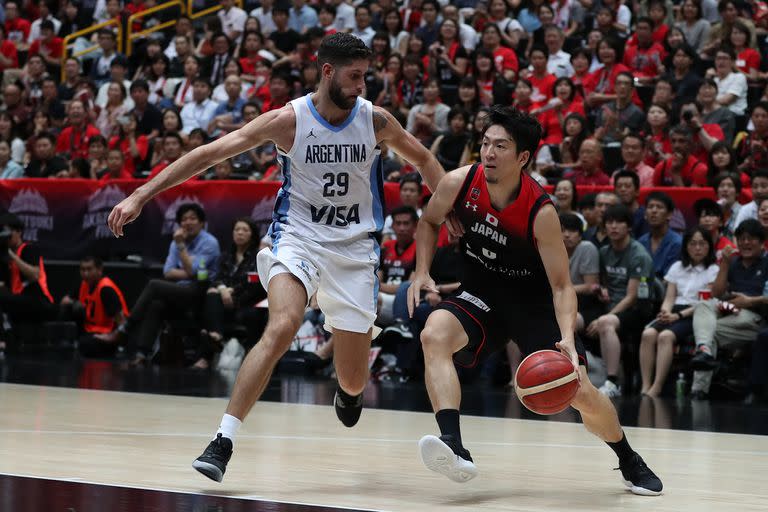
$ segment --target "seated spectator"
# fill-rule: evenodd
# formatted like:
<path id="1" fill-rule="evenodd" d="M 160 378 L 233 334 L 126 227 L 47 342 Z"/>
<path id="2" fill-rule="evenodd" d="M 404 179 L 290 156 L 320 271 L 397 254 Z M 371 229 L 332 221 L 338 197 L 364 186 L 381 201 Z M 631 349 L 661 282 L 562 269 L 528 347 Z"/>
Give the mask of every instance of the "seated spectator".
<path id="1" fill-rule="evenodd" d="M 597 47 L 597 55 L 602 66 L 591 74 L 584 80 L 583 85 L 585 97 L 585 102 L 591 109 L 595 109 L 606 103 L 616 100 L 615 81 L 619 73 L 631 71 L 626 66 L 618 62 L 619 48 L 619 43 L 614 39 L 605 38 L 600 40 Z"/>
<path id="2" fill-rule="evenodd" d="M 5 179 L 24 178 L 24 168 L 19 164 L 11 159 L 11 151 L 10 144 L 5 140 L 0 140 L 0 180 Z"/>
<path id="3" fill-rule="evenodd" d="M 474 53 L 473 62 L 473 75 L 480 93 L 479 100 L 481 105 L 488 107 L 494 104 L 508 102 L 510 97 L 510 83 L 501 76 L 494 65 L 494 57 L 492 52 L 485 48 L 480 48 Z M 420 76 L 411 79 L 408 73 L 418 73 L 420 60 L 415 55 L 411 55 L 405 59 L 403 66 L 404 78 L 415 83 L 409 90 L 416 97 L 421 94 L 420 87 Z M 405 81 L 401 82 L 406 85 Z"/>
<path id="4" fill-rule="evenodd" d="M 644 138 L 636 133 L 632 132 L 625 135 L 621 142 L 621 153 L 624 166 L 615 172 L 612 177 L 615 186 L 618 174 L 623 171 L 628 171 L 634 174 L 638 177 L 639 188 L 644 188 L 653 186 L 653 181 L 654 169 L 648 165 L 644 163 L 643 159 L 646 148 L 646 142 Z"/>
<path id="5" fill-rule="evenodd" d="M 34 178 L 40 178 L 55 177 L 61 174 L 62 176 L 68 173 L 68 166 L 66 161 L 56 153 L 55 146 L 55 137 L 49 133 L 40 133 L 37 138 L 33 155 L 31 160 L 25 170 L 25 177 Z"/>
<path id="6" fill-rule="evenodd" d="M 705 78 L 699 87 L 696 99 L 696 104 L 700 106 L 700 111 L 702 115 L 702 122 L 705 124 L 718 124 L 723 131 L 724 141 L 730 144 L 736 133 L 736 117 L 732 111 L 727 108 L 722 106 L 717 102 L 718 94 L 718 84 L 711 78 Z"/>
<path id="7" fill-rule="evenodd" d="M 45 131 L 55 128 L 60 128 L 63 124 L 66 115 L 66 111 L 64 105 L 58 97 L 57 79 L 49 77 L 43 80 L 42 85 L 42 97 L 35 115 L 39 112 L 46 114 L 50 118 L 50 122 Z M 33 116 L 33 124 L 35 121 L 35 116 Z"/>
<path id="8" fill-rule="evenodd" d="M 572 179 L 577 186 L 594 185 L 610 185 L 610 178 L 605 173 L 602 168 L 602 150 L 600 144 L 596 139 L 590 138 L 583 142 L 579 151 L 579 159 L 571 172 L 565 173 L 565 177 Z"/>
<path id="9" fill-rule="evenodd" d="M 512 107 L 522 112 L 532 114 L 538 106 L 532 99 L 533 89 L 532 83 L 526 78 L 521 78 L 516 81 L 514 92 L 514 99 L 512 105 Z"/>
<path id="10" fill-rule="evenodd" d="M 67 107 L 67 124 L 57 138 L 55 146 L 57 154 L 71 158 L 87 158 L 89 141 L 91 137 L 101 135 L 100 130 L 90 123 L 85 105 L 81 100 L 72 100 Z"/>
<path id="11" fill-rule="evenodd" d="M 136 134 L 146 136 L 148 140 L 153 139 L 158 136 L 162 127 L 162 113 L 153 104 L 149 102 L 149 84 L 144 80 L 137 80 L 132 82 L 129 89 L 130 93 L 130 97 L 133 101 L 134 107 L 131 113 L 135 116 L 137 124 L 136 129 Z"/>
<path id="12" fill-rule="evenodd" d="M 95 337 L 106 342 L 120 342 L 126 334 L 135 332 L 134 342 L 135 352 L 134 365 L 144 364 L 149 361 L 152 348 L 165 320 L 169 315 L 193 311 L 200 306 L 210 280 L 216 279 L 220 252 L 219 244 L 215 237 L 205 230 L 205 211 L 197 203 L 186 203 L 179 206 L 176 213 L 176 221 L 180 227 L 174 232 L 168 255 L 164 266 L 164 279 L 154 279 L 149 282 L 134 305 L 131 316 L 114 331 Z"/>
<path id="13" fill-rule="evenodd" d="M 631 74 L 638 79 L 640 83 L 644 85 L 653 84 L 654 80 L 664 71 L 663 61 L 667 55 L 662 45 L 653 40 L 653 31 L 654 23 L 649 17 L 641 17 L 636 20 L 635 25 L 636 45 L 627 45 L 623 58 L 623 63 L 631 70 Z"/>
<path id="14" fill-rule="evenodd" d="M 738 21 L 734 23 L 730 33 L 730 46 L 733 48 L 736 55 L 736 63 L 737 69 L 747 77 L 748 84 L 756 82 L 761 76 L 760 70 L 761 60 L 760 54 L 754 45 L 750 45 L 751 34 L 749 28 L 743 23 Z"/>
<path id="15" fill-rule="evenodd" d="M 211 84 L 202 78 L 196 78 L 193 83 L 193 102 L 187 103 L 182 109 L 180 114 L 183 122 L 182 132 L 188 134 L 193 130 L 198 128 L 206 130 L 209 124 L 214 117 L 214 113 L 218 105 L 210 99 L 211 89 Z"/>
<path id="16" fill-rule="evenodd" d="M 544 47 L 534 46 L 531 51 L 529 57 L 531 64 L 530 68 L 521 72 L 521 76 L 531 82 L 532 87 L 531 100 L 536 106 L 547 104 L 553 96 L 554 90 L 554 85 L 557 77 L 549 72 L 547 68 L 547 52 Z"/>
<path id="17" fill-rule="evenodd" d="M 131 97 L 127 95 L 131 87 L 132 82 L 126 78 L 128 71 L 128 60 L 124 57 L 118 55 L 110 64 L 110 74 L 108 80 L 104 81 L 98 89 L 95 101 L 96 105 L 101 108 L 106 107 L 110 100 L 109 93 L 111 84 L 114 83 L 122 84 L 125 90 L 125 96 L 123 100 L 127 110 L 133 109 L 135 105 Z"/>
<path id="18" fill-rule="evenodd" d="M 116 354 L 118 346 L 113 342 L 108 342 L 95 338 L 94 335 L 110 333 L 125 322 L 130 314 L 122 291 L 111 279 L 103 275 L 103 262 L 98 257 L 86 256 L 80 260 L 80 272 L 81 282 L 77 290 L 63 297 L 60 302 L 60 310 L 59 318 L 63 320 L 73 320 L 78 323 L 80 334 L 78 341 L 78 350 L 83 357 L 94 358 L 112 357 Z"/>
<path id="19" fill-rule="evenodd" d="M 128 113 L 130 110 L 124 102 L 127 94 L 124 85 L 118 82 L 110 82 L 108 85 L 109 90 L 107 103 L 104 107 L 100 109 L 99 114 L 94 124 L 96 127 L 105 138 L 111 138 L 116 132 L 119 124 L 125 124 L 128 120 Z"/>
<path id="20" fill-rule="evenodd" d="M 148 156 L 149 144 L 148 139 L 145 135 L 137 134 L 138 121 L 135 114 L 129 113 L 128 114 L 118 117 L 117 132 L 109 141 L 109 149 L 116 148 L 121 150 L 125 158 L 125 172 L 133 176 L 139 169 L 145 169 L 144 163 Z"/>
<path id="21" fill-rule="evenodd" d="M 583 238 L 592 243 L 599 249 L 609 244 L 611 240 L 608 238 L 603 217 L 609 207 L 620 204 L 620 199 L 614 192 L 600 192 L 595 197 L 595 224 L 586 230 Z"/>
<path id="22" fill-rule="evenodd" d="M 634 239 L 638 239 L 645 234 L 648 233 L 650 229 L 646 220 L 646 207 L 639 204 L 640 188 L 640 181 L 638 176 L 633 171 L 621 170 L 614 174 L 614 191 L 623 205 L 628 208 L 633 217 L 631 233 Z"/>
<path id="23" fill-rule="evenodd" d="M 578 303 L 577 321 L 576 330 L 581 331 L 604 313 L 604 305 L 598 298 L 600 290 L 600 261 L 598 249 L 592 243 L 582 239 L 582 220 L 572 213 L 559 214 L 564 244 L 569 257 L 569 269 L 571 280 L 577 295 Z"/>
<path id="24" fill-rule="evenodd" d="M 624 135 L 630 132 L 637 132 L 642 128 L 646 118 L 644 112 L 631 101 L 634 90 L 633 74 L 628 72 L 622 72 L 617 74 L 614 85 L 616 100 L 603 104 L 601 108 L 597 110 L 597 114 L 595 122 L 595 138 L 606 144 L 621 141 Z"/>
<path id="25" fill-rule="evenodd" d="M 281 108 L 287 104 L 291 99 L 291 95 L 292 91 L 291 87 L 292 81 L 289 77 L 283 74 L 277 73 L 270 77 L 268 89 L 269 93 L 269 97 L 264 102 L 262 106 L 262 113 L 264 113 Z"/>
<path id="26" fill-rule="evenodd" d="M 468 113 L 459 107 L 454 107 L 449 112 L 447 118 L 449 126 L 449 130 L 437 136 L 434 141 L 430 150 L 436 157 L 445 170 L 451 171 L 458 168 L 461 157 L 465 147 L 469 141 L 470 136 L 467 130 L 469 119 Z"/>
<path id="27" fill-rule="evenodd" d="M 93 179 L 96 177 L 91 172 L 91 168 L 89 162 L 85 159 L 77 158 L 70 161 L 68 171 L 66 175 L 59 175 L 62 177 L 80 179 Z"/>
<path id="28" fill-rule="evenodd" d="M 425 145 L 430 146 L 437 134 L 448 130 L 448 114 L 451 108 L 440 102 L 439 93 L 439 85 L 437 80 L 431 79 L 425 83 L 424 90 L 424 102 L 413 106 L 409 111 L 406 129 Z"/>
<path id="29" fill-rule="evenodd" d="M 198 58 L 192 54 L 185 58 L 183 67 L 184 75 L 182 79 L 177 84 L 174 91 L 173 99 L 163 100 L 159 103 L 159 107 L 164 108 L 168 108 L 174 105 L 178 110 L 182 109 L 185 105 L 194 101 L 193 86 L 194 81 L 198 77 L 200 70 L 200 64 Z"/>
<path id="30" fill-rule="evenodd" d="M 691 155 L 691 140 L 693 135 L 688 127 L 684 125 L 676 125 L 670 132 L 670 139 L 673 153 L 665 160 L 659 163 L 655 169 L 653 182 L 655 186 L 673 186 L 684 187 L 695 186 L 699 187 L 707 185 L 707 166 Z"/>
<path id="31" fill-rule="evenodd" d="M 418 216 L 420 217 L 422 212 L 421 208 L 421 204 L 423 192 L 421 177 L 418 173 L 408 173 L 400 178 L 399 183 L 399 190 L 400 206 L 408 206 L 416 210 Z M 394 238 L 393 221 L 391 214 L 386 217 L 382 231 L 382 243 Z"/>
<path id="32" fill-rule="evenodd" d="M 642 236 L 638 240 L 652 257 L 654 270 L 658 278 L 662 279 L 674 262 L 680 259 L 682 238 L 679 234 L 670 229 L 670 223 L 675 207 L 671 198 L 663 192 L 653 191 L 646 196 L 645 217 L 650 231 Z"/>
<path id="33" fill-rule="evenodd" d="M 239 323 L 249 323 L 250 316 L 254 310 L 254 305 L 266 297 L 266 293 L 259 281 L 253 282 L 250 275 L 257 274 L 258 228 L 252 219 L 245 216 L 236 220 L 233 227 L 232 243 L 228 250 L 222 254 L 216 279 L 212 280 L 205 296 L 203 307 L 204 328 L 201 333 L 201 343 L 197 360 L 192 367 L 203 369 L 208 368 L 215 352 L 221 351 L 226 324 Z"/>
<path id="34" fill-rule="evenodd" d="M 50 20 L 44 20 L 40 25 L 40 37 L 31 42 L 28 55 L 30 56 L 37 55 L 41 56 L 50 74 L 57 74 L 60 72 L 61 64 L 61 59 L 63 52 L 63 40 L 55 35 L 54 23 Z"/>
<path id="35" fill-rule="evenodd" d="M 3 103 L 4 107 L 0 114 L 0 119 L 7 115 L 13 122 L 13 128 L 9 125 L 6 130 L 11 133 L 5 134 L 0 130 L 0 136 L 10 141 L 11 134 L 15 137 L 19 136 L 12 128 L 20 129 L 24 132 L 28 122 L 31 120 L 32 111 L 25 103 L 23 97 L 23 90 L 20 82 L 8 84 L 3 88 Z"/>
<path id="36" fill-rule="evenodd" d="M 697 97 L 702 81 L 701 75 L 697 73 L 694 67 L 698 60 L 697 52 L 689 45 L 684 43 L 672 52 L 672 66 L 663 77 L 669 81 L 673 94 L 673 106 L 678 106 L 684 102 L 692 101 Z"/>
<path id="37" fill-rule="evenodd" d="M 103 173 L 107 166 L 107 142 L 105 138 L 100 135 L 92 137 L 89 141 L 89 147 L 87 160 L 92 171 L 92 178 L 96 179 L 97 176 Z"/>
<path id="38" fill-rule="evenodd" d="M 281 58 L 294 51 L 300 39 L 300 34 L 288 26 L 289 14 L 289 9 L 281 3 L 274 5 L 272 12 L 272 19 L 276 28 L 269 34 L 266 47 L 270 52 Z M 357 19 L 357 10 L 355 16 Z M 373 34 L 371 33 L 371 39 Z"/>
<path id="39" fill-rule="evenodd" d="M 744 172 L 740 172 L 737 167 L 737 161 L 734 149 L 727 142 L 719 141 L 712 145 L 708 157 L 708 182 L 710 185 L 714 183 L 716 177 L 722 174 L 730 174 L 736 179 L 740 181 L 742 187 L 746 187 L 750 186 L 750 175 Z"/>
<path id="40" fill-rule="evenodd" d="M 30 21 L 24 18 L 19 8 L 20 2 L 10 1 L 5 3 L 5 21 L 4 26 L 8 40 L 15 44 L 16 48 L 20 51 L 24 51 L 28 50 L 28 40 L 31 29 L 31 25 Z"/>
<path id="41" fill-rule="evenodd" d="M 711 287 L 718 273 L 718 266 L 715 262 L 715 251 L 708 231 L 702 227 L 697 227 L 687 232 L 683 240 L 680 261 L 676 261 L 665 274 L 666 294 L 657 317 L 643 332 L 640 345 L 640 365 L 642 380 L 641 394 L 657 397 L 661 395 L 673 358 L 675 344 L 684 341 L 693 334 L 693 317 L 694 309 L 699 302 L 699 291 L 707 289 Z"/>
<path id="42" fill-rule="evenodd" d="M 735 248 L 736 246 L 732 240 L 723 234 L 723 223 L 724 219 L 723 210 L 719 203 L 709 198 L 703 198 L 698 200 L 694 204 L 694 210 L 699 226 L 709 233 L 714 246 L 716 263 L 720 264 L 723 249 L 729 246 Z"/>
<path id="43" fill-rule="evenodd" d="M 768 169 L 768 102 L 762 101 L 754 106 L 751 114 L 751 118 L 753 129 L 745 134 L 741 132 L 735 141 L 736 152 L 739 163 L 739 170 L 753 176 L 758 169 Z"/>
<path id="44" fill-rule="evenodd" d="M 163 137 L 162 156 L 161 160 L 153 167 L 147 179 L 151 179 L 161 172 L 172 163 L 181 158 L 183 151 L 183 141 L 180 135 L 174 132 L 170 132 Z"/>
<path id="45" fill-rule="evenodd" d="M 738 202 L 738 198 L 741 193 L 742 188 L 741 181 L 732 174 L 720 174 L 714 178 L 713 186 L 718 202 L 722 207 L 724 224 L 723 229 L 723 234 L 727 237 L 732 239 L 735 231 L 737 217 L 742 205 Z"/>
<path id="46" fill-rule="evenodd" d="M 469 63 L 468 54 L 460 42 L 459 25 L 457 21 L 450 19 L 445 19 L 440 23 L 438 39 L 430 47 L 428 68 L 432 76 L 439 77 L 440 81 L 440 94 L 442 101 L 448 105 L 455 105 L 458 101 L 458 90 L 461 79 L 467 75 Z"/>
<path id="47" fill-rule="evenodd" d="M 95 82 L 97 87 L 110 80 L 110 76 L 111 64 L 114 59 L 120 57 L 124 58 L 121 54 L 117 53 L 117 45 L 116 34 L 108 28 L 104 28 L 98 31 L 98 44 L 101 50 L 101 55 L 93 63 L 91 67 L 90 78 Z"/>
<path id="48" fill-rule="evenodd" d="M 718 94 L 716 101 L 720 106 L 728 108 L 736 117 L 744 116 L 747 106 L 747 81 L 745 75 L 738 71 L 734 71 L 734 66 L 736 58 L 734 50 L 730 47 L 724 46 L 717 50 L 715 58 L 715 66 L 713 76 L 714 80 L 718 87 Z M 737 126 L 738 130 L 744 126 Z"/>
<path id="49" fill-rule="evenodd" d="M 578 194 L 576 185 L 570 180 L 566 178 L 561 178 L 555 183 L 553 193 L 555 199 L 557 211 L 560 215 L 567 214 L 573 214 L 580 218 L 585 227 L 586 222 L 581 214 L 577 211 L 578 199 Z"/>
<path id="50" fill-rule="evenodd" d="M 591 133 L 586 119 L 583 115 L 576 113 L 571 113 L 566 116 L 563 123 L 564 138 L 560 146 L 560 157 L 561 163 L 556 166 L 562 169 L 571 169 L 579 159 L 579 154 L 582 143 L 590 137 Z"/>
<path id="51" fill-rule="evenodd" d="M 641 300 L 638 296 L 638 291 L 641 281 L 649 282 L 653 277 L 653 263 L 651 257 L 640 243 L 631 238 L 632 217 L 628 209 L 621 204 L 607 209 L 604 215 L 604 220 L 610 244 L 600 249 L 600 264 L 601 282 L 604 287 L 601 291 L 601 300 L 607 303 L 608 312 L 590 323 L 587 327 L 587 334 L 592 337 L 599 337 L 602 357 L 606 364 L 607 378 L 604 384 L 599 388 L 600 392 L 609 397 L 618 397 L 622 394 L 618 379 L 621 350 L 620 335 L 625 338 L 635 334 L 639 335 L 645 325 L 652 317 L 652 306 L 650 300 Z"/>
<path id="52" fill-rule="evenodd" d="M 571 55 L 562 49 L 565 41 L 565 35 L 562 27 L 553 24 L 545 27 L 544 31 L 545 35 L 544 38 L 548 53 L 547 68 L 549 72 L 559 78 L 570 77 L 574 75 L 574 69 L 571 63 Z M 570 5 L 566 4 L 562 4 L 564 9 L 571 9 Z M 555 84 L 555 89 L 557 88 L 557 84 Z"/>
<path id="53" fill-rule="evenodd" d="M 27 62 L 22 71 L 20 82 L 24 92 L 23 95 L 25 103 L 34 111 L 40 104 L 42 97 L 42 84 L 44 79 L 50 76 L 47 72 L 44 61 L 40 55 L 33 55 L 28 57 Z"/>
<path id="54" fill-rule="evenodd" d="M 685 41 L 698 51 L 702 51 L 709 37 L 710 23 L 702 17 L 702 9 L 701 2 L 694 0 L 685 0 L 682 5 L 681 12 L 681 20 L 674 25 L 680 29 L 685 37 Z"/>
<path id="55" fill-rule="evenodd" d="M 715 143 L 724 139 L 724 134 L 721 127 L 715 123 L 704 123 L 703 119 L 695 102 L 683 103 L 681 109 L 681 123 L 689 128 L 692 134 L 691 145 L 691 155 L 701 162 L 706 162 L 709 152 Z"/>
<path id="56" fill-rule="evenodd" d="M 355 36 L 362 40 L 369 48 L 372 46 L 372 41 L 376 31 L 370 26 L 371 18 L 370 8 L 364 4 L 360 4 L 355 7 L 355 28 L 350 32 Z"/>
<path id="57" fill-rule="evenodd" d="M 519 63 L 516 52 L 503 44 L 503 39 L 500 27 L 494 23 L 487 23 L 482 31 L 480 48 L 489 51 L 492 55 L 495 70 L 499 77 L 511 83 L 515 81 L 519 67 Z"/>
<path id="58" fill-rule="evenodd" d="M 753 201 L 743 205 L 739 210 L 734 223 L 736 229 L 743 222 L 748 219 L 757 219 L 757 211 L 759 202 L 768 197 L 768 169 L 763 169 L 755 172 L 752 177 L 751 182 L 751 188 Z"/>
<path id="59" fill-rule="evenodd" d="M 750 218 L 736 228 L 737 253 L 731 248 L 725 248 L 717 276 L 712 286 L 712 299 L 700 302 L 694 310 L 693 328 L 696 345 L 696 354 L 691 362 L 691 367 L 695 370 L 691 392 L 693 399 L 707 399 L 713 371 L 717 364 L 716 358 L 719 347 L 742 347 L 752 343 L 761 329 L 765 326 L 765 321 L 759 311 L 766 302 L 763 293 L 768 275 L 768 259 L 763 252 L 763 244 L 766 237 L 764 227 L 756 220 Z"/>
<path id="60" fill-rule="evenodd" d="M 593 193 L 588 193 L 579 198 L 578 207 L 580 213 L 584 219 L 586 224 L 585 233 L 581 236 L 585 239 L 586 231 L 597 228 L 599 221 L 600 212 L 597 211 L 595 203 L 597 193 L 591 192 Z"/>
<path id="61" fill-rule="evenodd" d="M 5 266 L 3 274 L 7 276 L 5 282 L 0 285 L 0 315 L 7 314 L 12 326 L 24 323 L 37 324 L 55 318 L 56 310 L 51 294 L 48 289 L 44 260 L 36 245 L 23 240 L 24 225 L 18 217 L 11 213 L 5 213 L 0 218 L 0 232 L 7 241 L 7 248 L 4 256 Z M 9 341 L 8 335 L 0 325 L 0 353 L 5 350 Z"/>
<path id="62" fill-rule="evenodd" d="M 393 310 L 395 295 L 403 283 L 409 283 L 416 264 L 416 251 L 415 234 L 419 218 L 415 209 L 411 206 L 400 206 L 392 211 L 392 227 L 395 237 L 384 242 L 381 247 L 381 264 L 377 272 L 377 277 L 380 283 L 379 288 L 379 312 L 377 320 L 378 325 L 385 326 L 393 323 L 397 320 L 403 321 L 407 318 L 395 318 Z"/>
<path id="63" fill-rule="evenodd" d="M 214 116 L 206 129 L 213 137 L 217 136 L 224 135 L 243 126 L 243 120 L 242 111 L 246 101 L 241 96 L 242 82 L 239 76 L 229 75 L 224 82 L 224 86 L 227 94 L 227 99 L 224 103 L 219 103 L 214 112 Z"/>
<path id="64" fill-rule="evenodd" d="M 554 83 L 554 97 L 545 105 L 534 110 L 533 113 L 537 115 L 544 131 L 543 144 L 560 145 L 563 141 L 563 122 L 570 114 L 575 113 L 585 117 L 584 107 L 581 98 L 576 96 L 576 90 L 574 85 L 570 78 L 564 77 L 560 77 Z"/>
<path id="65" fill-rule="evenodd" d="M 62 82 L 58 84 L 58 95 L 61 100 L 65 102 L 71 101 L 74 97 L 77 84 L 83 77 L 80 62 L 76 57 L 70 57 L 65 60 L 64 69 L 64 78 Z"/>
<path id="66" fill-rule="evenodd" d="M 203 78 L 214 87 L 223 82 L 225 77 L 225 68 L 228 63 L 234 59 L 231 54 L 231 48 L 230 39 L 223 33 L 219 32 L 212 35 L 211 39 L 214 53 L 203 60 L 201 73 L 200 77 Z"/>
<path id="67" fill-rule="evenodd" d="M 111 148 L 107 154 L 107 171 L 97 177 L 103 182 L 120 179 L 133 179 L 133 173 L 128 168 L 123 151 L 118 148 Z"/>
<path id="68" fill-rule="evenodd" d="M 0 24 L 0 73 L 8 69 L 15 69 L 19 67 L 18 52 L 16 46 L 13 41 L 7 39 L 7 32 L 4 24 Z"/>

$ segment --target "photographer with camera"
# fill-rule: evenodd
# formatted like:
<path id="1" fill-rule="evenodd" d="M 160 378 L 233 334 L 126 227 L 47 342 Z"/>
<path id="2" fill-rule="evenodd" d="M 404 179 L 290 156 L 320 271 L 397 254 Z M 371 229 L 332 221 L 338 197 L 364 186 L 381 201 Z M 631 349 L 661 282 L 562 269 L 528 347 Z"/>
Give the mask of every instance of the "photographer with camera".
<path id="1" fill-rule="evenodd" d="M 37 323 L 54 319 L 56 315 L 56 308 L 48 288 L 43 259 L 36 245 L 23 241 L 24 225 L 18 217 L 11 213 L 5 213 L 0 218 L 0 259 L 3 263 L 0 272 L 0 317 L 5 313 L 12 325 L 28 322 Z M 0 352 L 4 351 L 8 342 L 7 333 L 3 332 L 0 336 Z"/>
<path id="2" fill-rule="evenodd" d="M 682 103 L 680 114 L 681 122 L 689 128 L 692 134 L 691 145 L 691 155 L 701 162 L 707 162 L 709 154 L 714 144 L 721 140 L 725 140 L 725 135 L 720 125 L 715 123 L 708 123 L 704 122 L 699 104 L 693 101 Z"/>

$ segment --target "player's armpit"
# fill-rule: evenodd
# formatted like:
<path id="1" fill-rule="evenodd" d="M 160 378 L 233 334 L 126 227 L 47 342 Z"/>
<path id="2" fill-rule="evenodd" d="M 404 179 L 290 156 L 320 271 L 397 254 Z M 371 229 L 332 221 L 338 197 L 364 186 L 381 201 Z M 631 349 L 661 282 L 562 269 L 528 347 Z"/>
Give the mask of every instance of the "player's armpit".
<path id="1" fill-rule="evenodd" d="M 436 226 L 440 226 L 444 221 L 449 213 L 453 210 L 453 206 L 466 178 L 468 172 L 471 166 L 466 166 L 447 174 L 439 183 L 437 188 L 424 210 L 420 220 L 425 221 Z"/>

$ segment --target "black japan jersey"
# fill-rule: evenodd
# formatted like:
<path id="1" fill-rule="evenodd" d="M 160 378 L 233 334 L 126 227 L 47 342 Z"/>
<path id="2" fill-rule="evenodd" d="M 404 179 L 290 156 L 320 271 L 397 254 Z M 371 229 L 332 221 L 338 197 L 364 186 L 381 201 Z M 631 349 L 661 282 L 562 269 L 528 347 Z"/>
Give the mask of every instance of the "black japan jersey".
<path id="1" fill-rule="evenodd" d="M 381 268 L 383 272 L 383 281 L 388 284 L 398 284 L 409 279 L 411 273 L 415 270 L 416 244 L 414 239 L 402 253 L 398 253 L 397 248 L 397 242 L 394 238 L 383 243 L 381 252 L 382 256 Z"/>
<path id="2" fill-rule="evenodd" d="M 535 218 L 543 205 L 552 203 L 544 189 L 526 173 L 522 172 L 518 197 L 502 211 L 497 211 L 491 204 L 482 164 L 475 164 L 470 170 L 453 207 L 465 230 L 461 243 L 465 272 L 462 287 L 490 300 L 494 298 L 508 302 L 521 303 L 541 303 L 552 304 L 552 291 L 534 238 L 533 229 Z"/>

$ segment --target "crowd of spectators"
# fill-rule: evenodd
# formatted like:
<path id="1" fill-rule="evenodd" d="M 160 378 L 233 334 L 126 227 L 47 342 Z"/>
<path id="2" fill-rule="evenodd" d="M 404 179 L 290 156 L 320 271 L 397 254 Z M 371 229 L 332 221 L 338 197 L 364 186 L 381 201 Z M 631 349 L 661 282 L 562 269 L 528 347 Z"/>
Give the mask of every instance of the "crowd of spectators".
<path id="1" fill-rule="evenodd" d="M 220 4 L 217 12 L 195 19 L 177 8 L 158 11 L 130 23 L 134 33 L 173 20 L 169 27 L 126 42 L 128 17 L 156 6 L 160 0 L 13 0 L 0 4 L 0 178 L 79 178 L 101 180 L 154 177 L 184 155 L 317 88 L 316 50 L 325 34 L 350 31 L 374 50 L 366 78 L 366 98 L 389 111 L 449 170 L 478 161 L 481 129 L 489 105 L 507 103 L 538 118 L 545 134 L 529 174 L 544 185 L 553 185 L 580 302 L 580 328 L 606 363 L 607 378 L 600 389 L 610 396 L 619 395 L 622 346 L 628 339 L 638 343 L 643 393 L 661 394 L 676 345 L 693 336 L 695 346 L 693 393 L 706 397 L 719 346 L 741 348 L 768 336 L 763 329 L 763 244 L 768 215 L 768 4 L 759 0 L 370 0 L 260 0 L 194 0 L 194 10 Z M 243 231 L 255 232 L 245 218 L 236 223 L 233 248 L 219 266 L 219 241 L 203 238 L 205 211 L 184 210 L 166 262 L 165 281 L 151 282 L 129 316 L 108 292 L 109 332 L 90 333 L 111 340 L 136 330 L 145 344 L 154 339 L 165 311 L 194 300 L 207 312 L 197 366 L 205 367 L 224 336 L 220 318 L 251 306 L 253 295 L 240 281 L 252 263 L 254 247 L 243 241 Z M 413 233 L 421 207 L 421 185 L 409 165 L 381 147 L 386 179 L 400 184 L 402 209 L 390 209 L 382 255 L 382 327 L 406 340 L 418 339 L 419 317 L 410 322 L 400 308 L 412 264 Z M 281 180 L 274 144 L 247 152 L 202 173 L 200 179 Z M 680 210 L 665 192 L 640 193 L 645 188 L 668 186 L 710 189 L 716 200 L 698 202 L 694 212 Z M 448 295 L 462 276 L 449 267 L 456 262 L 457 241 L 443 237 L 444 256 L 435 270 Z M 188 289 L 204 257 L 211 287 Z M 81 271 L 92 289 L 100 261 L 89 259 Z M 85 36 L 63 39 L 91 25 L 112 20 L 116 22 Z M 30 266 L 37 255 L 29 248 L 10 251 Z M 754 367 L 749 381 L 756 391 L 765 380 Z M 407 368 L 414 360 L 411 347 L 397 364 Z M 584 185 L 604 187 L 598 194 L 579 194 Z M 710 289 L 713 299 L 698 300 L 702 288 Z M 425 308 L 439 301 L 440 296 L 425 297 Z M 138 347 L 139 358 L 150 348 Z"/>

